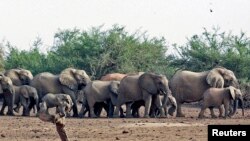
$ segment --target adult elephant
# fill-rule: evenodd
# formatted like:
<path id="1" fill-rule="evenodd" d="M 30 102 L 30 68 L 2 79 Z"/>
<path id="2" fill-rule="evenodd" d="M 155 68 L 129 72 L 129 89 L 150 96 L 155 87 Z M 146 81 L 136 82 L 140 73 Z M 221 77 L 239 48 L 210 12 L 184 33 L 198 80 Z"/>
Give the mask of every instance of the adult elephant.
<path id="1" fill-rule="evenodd" d="M 13 107 L 15 103 L 19 108 L 22 104 L 23 108 L 23 116 L 27 116 L 28 115 L 27 111 L 30 102 L 29 99 L 30 86 L 26 85 L 21 86 L 17 86 L 13 85 L 13 84 L 10 78 L 5 76 L 0 76 L 0 90 L 2 94 L 3 92 L 3 98 L 4 98 L 2 107 L 0 113 L 2 115 L 4 115 L 4 111 L 6 106 L 8 106 L 8 110 L 7 115 L 14 115 L 13 111 Z"/>
<path id="2" fill-rule="evenodd" d="M 143 100 L 145 103 L 145 108 L 144 117 L 149 117 L 149 112 L 151 105 L 152 100 L 152 96 L 156 96 L 157 102 L 155 103 L 160 110 L 161 116 L 161 117 L 165 117 L 162 105 L 162 103 L 159 96 L 157 96 L 161 93 L 165 95 L 170 94 L 171 94 L 171 92 L 168 85 L 168 81 L 166 77 L 162 75 L 158 75 L 153 73 L 144 73 L 140 75 L 133 75 L 124 77 L 120 82 L 119 93 L 117 100 L 116 107 L 114 114 L 115 117 L 118 117 L 119 109 L 120 109 L 122 104 L 126 104 L 126 117 L 132 117 L 131 110 L 131 104 L 136 101 Z"/>
<path id="3" fill-rule="evenodd" d="M 48 93 L 61 93 L 68 94 L 71 98 L 73 102 L 73 117 L 78 117 L 77 102 L 76 103 L 77 95 L 77 91 L 88 84 L 91 81 L 89 77 L 85 71 L 83 70 L 71 68 L 65 68 L 59 75 L 55 75 L 47 72 L 37 74 L 31 82 L 31 86 L 35 87 L 38 91 L 39 99 L 43 99 L 41 98 Z"/>
<path id="4" fill-rule="evenodd" d="M 107 74 L 103 76 L 102 76 L 100 80 L 103 81 L 119 81 L 123 79 L 126 75 L 127 74 L 117 73 L 110 73 L 108 74 Z"/>
<path id="5" fill-rule="evenodd" d="M 24 85 L 29 85 L 31 81 L 33 78 L 33 77 L 32 73 L 28 70 L 20 68 L 18 69 L 11 69 L 4 72 L 4 75 L 8 77 L 12 80 L 13 85 L 17 86 Z"/>
<path id="6" fill-rule="evenodd" d="M 87 103 L 90 111 L 90 116 L 93 117 L 97 117 L 97 116 L 94 111 L 94 105 L 99 102 L 103 102 L 108 104 L 109 106 L 108 110 L 107 111 L 107 115 L 108 117 L 112 117 L 113 115 L 114 106 L 116 103 L 117 98 L 118 94 L 119 84 L 120 86 L 120 81 L 102 81 L 97 80 L 90 82 L 84 89 L 82 95 L 83 93 L 82 100 L 82 104 L 81 115 L 87 106 Z M 83 116 L 82 114 L 81 116 Z"/>
<path id="7" fill-rule="evenodd" d="M 217 67 L 213 69 L 208 71 L 202 72 L 182 71 L 177 71 L 172 78 L 170 82 L 170 88 L 172 92 L 174 97 L 176 98 L 177 106 L 177 117 L 182 117 L 186 116 L 182 113 L 181 109 L 181 105 L 185 102 L 190 103 L 188 102 L 193 102 L 200 101 L 202 98 L 203 94 L 208 88 L 212 87 L 219 88 L 231 86 L 238 88 L 238 82 L 233 72 L 232 71 L 222 67 Z M 235 107 L 234 112 L 236 109 Z"/>

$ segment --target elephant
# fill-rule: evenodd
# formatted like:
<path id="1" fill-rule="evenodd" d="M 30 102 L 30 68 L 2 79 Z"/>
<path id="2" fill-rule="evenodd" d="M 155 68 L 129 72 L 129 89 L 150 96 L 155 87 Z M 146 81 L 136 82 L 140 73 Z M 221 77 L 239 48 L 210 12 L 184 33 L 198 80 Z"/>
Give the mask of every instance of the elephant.
<path id="1" fill-rule="evenodd" d="M 160 98 L 162 102 L 162 106 L 164 109 L 164 115 L 167 117 L 168 114 L 171 113 L 172 113 L 171 117 L 172 115 L 173 117 L 173 112 L 176 111 L 177 105 L 175 98 L 170 94 L 170 95 L 166 96 L 168 97 L 161 95 L 156 95 L 160 97 L 159 100 Z M 134 102 L 131 106 L 132 112 L 133 117 L 140 117 L 139 114 L 139 109 L 141 106 L 145 106 L 145 102 L 142 100 Z M 154 95 L 153 97 L 152 104 L 150 108 L 150 117 L 158 117 L 160 113 L 159 114 L 159 109 L 158 109 L 156 104 L 154 103 L 157 103 L 157 99 Z M 168 106 L 171 105 L 171 106 L 168 110 Z"/>
<path id="2" fill-rule="evenodd" d="M 126 76 L 126 74 L 116 73 L 111 73 L 107 74 L 103 76 L 102 76 L 100 80 L 103 81 L 119 81 Z"/>
<path id="3" fill-rule="evenodd" d="M 56 107 L 56 114 L 58 114 L 63 117 L 63 116 L 67 116 L 65 115 L 70 112 L 73 105 L 73 104 L 72 100 L 70 96 L 66 94 L 55 94 L 50 93 L 46 94 L 42 99 L 42 102 L 40 107 L 45 105 L 46 103 L 47 110 L 50 108 Z"/>
<path id="4" fill-rule="evenodd" d="M 12 80 L 13 85 L 17 86 L 24 85 L 29 85 L 30 83 L 33 78 L 33 77 L 32 73 L 28 70 L 20 68 L 16 69 L 11 69 L 4 72 L 4 75 L 8 77 Z"/>
<path id="5" fill-rule="evenodd" d="M 117 98 L 118 94 L 119 84 L 120 86 L 120 81 L 102 81 L 96 80 L 91 82 L 84 88 L 83 93 L 82 99 L 83 103 L 82 102 L 81 117 L 82 117 L 83 112 L 86 107 L 87 103 L 90 111 L 90 116 L 93 117 L 97 117 L 97 114 L 96 116 L 94 110 L 94 105 L 99 102 L 103 102 L 108 104 L 109 106 L 110 107 L 106 110 L 107 112 L 108 117 L 112 117 L 114 108 L 114 106 L 116 103 Z"/>
<path id="6" fill-rule="evenodd" d="M 231 100 L 235 100 L 238 99 L 241 101 L 242 105 L 241 104 L 242 112 L 243 117 L 244 115 L 244 109 L 242 93 L 241 93 L 240 89 L 236 89 L 235 87 L 231 86 L 230 86 L 226 88 L 210 88 L 205 91 L 203 95 L 203 101 L 202 105 L 201 110 L 198 117 L 201 118 L 205 117 L 204 116 L 204 113 L 207 107 L 208 109 L 209 107 L 211 114 L 211 115 L 214 119 L 216 116 L 213 110 L 214 107 L 219 107 L 219 117 L 222 117 L 222 113 L 223 109 L 222 108 L 222 104 L 223 104 L 225 109 L 225 113 L 224 118 L 230 117 L 229 111 L 230 105 Z"/>
<path id="7" fill-rule="evenodd" d="M 57 131 L 62 141 L 68 141 L 68 137 L 67 136 L 65 128 L 64 130 L 66 119 L 65 121 L 65 116 L 62 116 L 58 114 L 50 114 L 47 109 L 47 105 L 44 101 L 44 103 L 40 103 L 40 109 L 38 113 L 38 118 L 43 121 L 45 122 L 49 122 L 55 124 L 56 126 Z"/>
<path id="8" fill-rule="evenodd" d="M 36 88 L 38 92 L 39 98 L 40 99 L 48 93 L 61 93 L 68 94 L 71 98 L 73 102 L 73 117 L 78 117 L 77 102 L 76 103 L 77 97 L 77 92 L 84 87 L 91 81 L 89 77 L 85 71 L 83 70 L 76 69 L 72 68 L 65 68 L 59 75 L 55 75 L 47 72 L 41 73 L 36 75 L 31 82 L 31 86 L 35 87 Z"/>
<path id="9" fill-rule="evenodd" d="M 218 88 L 217 87 L 221 88 L 222 86 L 224 87 L 233 86 L 237 88 L 239 87 L 238 81 L 232 71 L 222 67 L 216 67 L 211 70 L 203 72 L 196 72 L 181 70 L 177 71 L 174 75 L 170 81 L 170 88 L 174 97 L 175 97 L 177 104 L 177 117 L 182 117 L 186 116 L 182 113 L 181 109 L 181 105 L 185 102 L 190 103 L 188 102 L 193 102 L 200 101 L 202 98 L 204 92 L 209 88 L 214 87 Z M 234 111 L 236 110 L 235 108 Z"/>
<path id="10" fill-rule="evenodd" d="M 169 113 L 172 117 L 174 115 L 172 114 L 176 111 L 177 107 L 176 99 L 170 94 L 167 96 L 168 97 L 160 95 L 160 99 L 161 99 L 164 110 L 165 116 L 167 117 Z M 157 101 L 153 103 L 152 104 L 150 111 L 150 116 L 155 117 L 156 117 L 160 114 L 156 104 L 155 104 Z M 171 107 L 168 109 L 169 104 Z"/>
<path id="11" fill-rule="evenodd" d="M 22 93 L 25 93 L 28 97 L 29 95 L 29 100 L 28 98 L 29 102 L 28 108 L 27 110 L 29 111 L 26 111 L 29 116 L 30 112 L 30 109 L 33 108 L 33 112 L 35 113 L 35 109 L 37 109 L 38 112 L 39 108 L 39 99 L 38 94 L 36 88 L 33 87 L 28 85 L 21 85 L 23 86 L 18 86 L 22 88 Z M 16 109 L 15 107 L 14 110 L 15 112 L 19 113 L 19 110 L 21 105 L 19 105 L 21 104 L 17 105 Z"/>
<path id="12" fill-rule="evenodd" d="M 127 76 L 122 79 L 120 83 L 120 86 L 118 90 L 119 93 L 117 98 L 116 107 L 114 113 L 114 117 L 118 117 L 119 111 L 120 108 L 122 104 L 126 104 L 126 117 L 132 117 L 131 111 L 131 107 L 132 103 L 136 101 L 143 100 L 145 103 L 145 109 L 144 116 L 145 118 L 149 117 L 149 112 L 151 105 L 152 100 L 152 96 L 157 96 L 156 97 L 158 102 L 156 103 L 155 103 L 160 110 L 161 116 L 161 117 L 165 117 L 164 112 L 162 107 L 162 103 L 158 96 L 155 95 L 159 95 L 161 93 L 165 95 L 171 94 L 171 90 L 169 89 L 168 80 L 165 76 L 152 73 L 144 73 L 140 75 L 135 75 Z"/>
<path id="13" fill-rule="evenodd" d="M 13 85 L 13 84 L 10 78 L 5 76 L 0 76 L 0 91 L 2 91 L 4 98 L 3 104 L 0 113 L 2 115 L 4 115 L 4 111 L 6 106 L 8 106 L 8 110 L 7 115 L 14 115 L 13 111 L 13 107 L 15 103 L 19 108 L 21 104 L 23 107 L 23 111 L 22 115 L 24 116 L 28 116 L 27 111 L 30 101 L 29 100 L 29 92 L 30 86 L 25 85 L 21 86 L 17 86 Z"/>
<path id="14" fill-rule="evenodd" d="M 105 102 L 96 102 L 94 105 L 94 112 L 96 116 L 96 117 L 100 117 L 101 113 L 103 109 L 107 112 L 105 113 L 109 113 L 109 103 Z M 82 111 L 82 107 L 80 113 L 79 112 L 79 117 L 82 118 L 86 115 L 87 111 L 88 113 L 88 117 L 91 117 L 90 113 L 90 109 L 88 104 L 86 101 L 85 105 L 85 109 L 83 110 Z M 82 101 L 81 104 L 83 104 Z"/>

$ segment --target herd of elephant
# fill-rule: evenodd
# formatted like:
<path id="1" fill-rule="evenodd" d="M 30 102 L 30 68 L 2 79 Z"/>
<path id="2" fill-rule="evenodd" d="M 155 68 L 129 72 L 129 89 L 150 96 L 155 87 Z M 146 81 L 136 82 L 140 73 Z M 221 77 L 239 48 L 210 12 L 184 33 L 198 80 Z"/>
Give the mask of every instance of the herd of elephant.
<path id="1" fill-rule="evenodd" d="M 63 70 L 57 75 L 47 72 L 40 73 L 33 77 L 32 73 L 28 70 L 19 68 L 7 70 L 0 74 L 0 95 L 3 99 L 2 107 L 0 114 L 4 115 L 5 106 L 8 106 L 7 115 L 15 115 L 14 110 L 17 114 L 21 106 L 23 106 L 23 111 L 22 115 L 26 116 L 30 115 L 31 110 L 38 112 L 41 108 L 48 110 L 49 108 L 56 107 L 56 112 L 63 116 L 70 113 L 72 108 L 74 117 L 99 117 L 101 113 L 102 109 L 106 109 L 107 117 L 141 117 L 139 110 L 141 106 L 145 106 L 144 117 L 167 117 L 168 114 L 173 116 L 176 110 L 176 117 L 185 117 L 181 109 L 181 104 L 200 101 L 203 100 L 199 117 L 204 117 L 204 110 L 209 107 L 212 117 L 217 117 L 214 113 L 213 108 L 218 107 L 220 112 L 219 116 L 228 117 L 235 115 L 239 100 L 244 116 L 243 100 L 237 79 L 232 71 L 223 67 L 217 67 L 210 70 L 202 72 L 195 72 L 183 70 L 178 70 L 169 81 L 164 75 L 146 72 L 141 72 L 133 74 L 126 74 L 114 73 L 105 75 L 99 80 L 91 80 L 87 73 L 83 70 L 72 68 L 67 68 Z M 126 111 L 124 111 L 122 105 L 126 104 Z M 79 111 L 77 104 L 82 105 Z M 222 114 L 224 108 L 224 115 Z"/>

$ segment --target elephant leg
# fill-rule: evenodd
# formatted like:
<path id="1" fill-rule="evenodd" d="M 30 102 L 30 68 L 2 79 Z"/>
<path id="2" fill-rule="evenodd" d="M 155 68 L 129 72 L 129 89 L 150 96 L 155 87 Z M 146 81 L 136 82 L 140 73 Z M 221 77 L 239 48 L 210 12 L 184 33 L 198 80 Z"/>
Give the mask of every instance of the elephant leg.
<path id="1" fill-rule="evenodd" d="M 78 117 L 78 112 L 77 103 L 75 99 L 72 99 L 73 103 L 72 110 L 73 108 L 73 117 Z"/>
<path id="2" fill-rule="evenodd" d="M 113 116 L 114 110 L 114 106 L 110 100 L 108 103 L 109 109 L 108 107 L 108 111 L 107 114 L 108 112 L 107 116 L 110 118 L 114 117 Z M 121 113 L 121 112 L 120 111 L 120 113 Z"/>
<path id="3" fill-rule="evenodd" d="M 160 118 L 165 118 L 166 116 L 164 112 L 164 107 L 163 109 L 162 101 L 159 95 L 157 95 L 156 98 L 156 103 L 155 103 L 157 107 L 160 112 Z M 154 111 L 155 114 L 159 114 L 157 113 Z"/>
<path id="4" fill-rule="evenodd" d="M 177 112 L 176 117 L 185 117 L 185 116 L 182 112 L 181 107 L 181 103 L 177 101 Z"/>
<path id="5" fill-rule="evenodd" d="M 80 112 L 79 113 L 79 117 L 82 118 L 86 115 L 85 114 L 89 111 L 88 103 L 86 99 L 85 98 L 82 102 L 82 106 Z"/>
<path id="6" fill-rule="evenodd" d="M 21 107 L 21 103 L 16 104 L 18 105 L 13 109 L 16 113 L 19 113 Z M 24 112 L 24 109 L 23 110 Z"/>
<path id="7" fill-rule="evenodd" d="M 145 104 L 145 109 L 144 118 L 149 118 L 149 113 L 152 101 L 152 96 L 148 94 L 147 97 L 144 98 Z"/>
<path id="8" fill-rule="evenodd" d="M 4 115 L 4 112 L 5 108 L 7 105 L 5 98 L 4 98 L 2 106 L 0 113 L 0 115 Z"/>
<path id="9" fill-rule="evenodd" d="M 232 116 L 233 114 L 233 103 L 234 103 L 231 99 L 229 106 L 229 115 Z"/>
<path id="10" fill-rule="evenodd" d="M 213 109 L 213 107 L 209 107 L 212 119 L 213 118 L 217 118 L 217 117 L 214 112 Z"/>
<path id="11" fill-rule="evenodd" d="M 121 106 L 120 111 L 120 117 L 123 118 L 125 117 L 123 108 Z"/>
<path id="12" fill-rule="evenodd" d="M 89 107 L 84 105 L 83 104 L 80 112 L 79 115 L 80 118 L 82 118 L 87 114 L 85 113 L 89 112 Z M 90 118 L 90 115 L 89 116 Z"/>
<path id="13" fill-rule="evenodd" d="M 93 103 L 89 103 L 90 115 L 90 117 L 95 118 L 97 117 L 94 111 L 94 104 Z"/>
<path id="14" fill-rule="evenodd" d="M 110 100 L 110 102 L 108 102 L 108 104 L 106 104 L 104 103 L 104 106 L 103 107 L 106 112 L 108 116 L 109 115 L 110 110 L 113 109 L 113 105 Z M 111 115 L 113 115 L 113 112 L 110 113 Z M 111 105 L 111 107 L 110 106 Z M 110 108 L 112 108 L 110 109 Z M 101 112 L 102 110 L 100 112 Z M 101 114 L 101 113 L 100 114 Z"/>
<path id="15" fill-rule="evenodd" d="M 198 118 L 204 118 L 204 113 L 206 109 L 205 105 L 204 107 L 203 105 L 199 114 Z"/>
<path id="16" fill-rule="evenodd" d="M 164 112 L 166 117 L 168 116 L 168 110 L 167 106 L 162 107 L 164 108 Z"/>
<path id="17" fill-rule="evenodd" d="M 35 105 L 37 105 L 37 102 L 34 98 L 30 97 L 29 102 L 30 100 L 28 107 L 28 113 L 30 113 L 31 109 L 33 109 L 33 113 L 35 113 Z M 38 110 L 38 109 L 37 108 L 37 110 Z"/>
<path id="18" fill-rule="evenodd" d="M 151 104 L 150 111 L 149 110 L 149 115 L 152 119 L 153 118 L 157 117 L 157 112 L 156 114 L 157 110 L 157 106 L 155 104 Z"/>
<path id="19" fill-rule="evenodd" d="M 79 113 L 79 117 L 82 118 L 84 117 L 83 113 L 84 113 L 85 108 L 81 108 L 80 112 Z"/>
<path id="20" fill-rule="evenodd" d="M 225 113 L 224 118 L 227 118 L 229 115 L 229 103 L 224 103 Z"/>
<path id="21" fill-rule="evenodd" d="M 96 116 L 96 117 L 100 117 L 103 107 L 104 109 L 106 105 L 103 103 L 97 103 L 95 104 L 94 105 L 94 112 Z"/>
<path id="22" fill-rule="evenodd" d="M 126 102 L 126 118 L 132 118 L 133 117 L 131 112 L 131 108 L 132 102 L 128 102 L 127 104 Z"/>
<path id="23" fill-rule="evenodd" d="M 12 116 L 14 115 L 13 110 L 14 100 L 14 96 L 12 93 L 10 96 L 9 94 L 7 101 L 8 101 L 7 106 L 8 104 L 8 110 L 7 115 Z"/>
<path id="24" fill-rule="evenodd" d="M 140 101 L 136 101 L 138 102 L 134 102 L 131 106 L 132 112 L 133 117 L 139 118 L 139 109 L 141 106 L 141 105 Z"/>
<path id="25" fill-rule="evenodd" d="M 221 106 L 223 105 L 219 106 L 219 117 L 222 117 L 223 115 L 223 106 Z"/>
<path id="26" fill-rule="evenodd" d="M 116 104 L 113 117 L 116 118 L 120 117 L 119 116 L 119 111 L 122 105 L 120 101 L 119 100 Z"/>
<path id="27" fill-rule="evenodd" d="M 29 112 L 28 114 L 29 111 L 28 106 L 26 109 L 23 105 L 23 111 L 22 116 L 29 116 Z"/>

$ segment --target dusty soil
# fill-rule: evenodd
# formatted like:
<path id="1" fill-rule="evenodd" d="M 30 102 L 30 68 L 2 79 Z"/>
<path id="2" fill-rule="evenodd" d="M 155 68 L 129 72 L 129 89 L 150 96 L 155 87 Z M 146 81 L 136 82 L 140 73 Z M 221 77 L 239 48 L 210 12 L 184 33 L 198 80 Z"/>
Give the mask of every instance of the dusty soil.
<path id="1" fill-rule="evenodd" d="M 126 141 L 131 140 L 139 140 L 148 141 L 159 140 L 182 141 L 207 141 L 207 125 L 216 124 L 250 124 L 250 109 L 245 110 L 245 117 L 241 117 L 241 110 L 238 110 L 238 113 L 233 117 L 229 119 L 211 119 L 209 116 L 209 110 L 207 110 L 206 115 L 209 118 L 201 119 L 196 119 L 199 112 L 199 108 L 185 107 L 183 109 L 186 115 L 186 118 L 178 118 L 170 117 L 162 119 L 156 118 L 152 118 L 148 119 L 142 118 L 134 119 L 136 118 L 127 119 L 123 119 L 119 118 L 115 119 L 101 118 L 95 119 L 85 118 L 81 119 L 75 118 L 66 118 L 66 130 L 70 141 L 99 141 L 122 140 Z M 6 116 L 0 116 L 0 141 L 13 141 L 17 140 L 22 141 L 26 140 L 39 141 L 58 141 L 60 140 L 55 127 L 52 123 L 47 123 L 43 122 L 36 117 Z"/>

